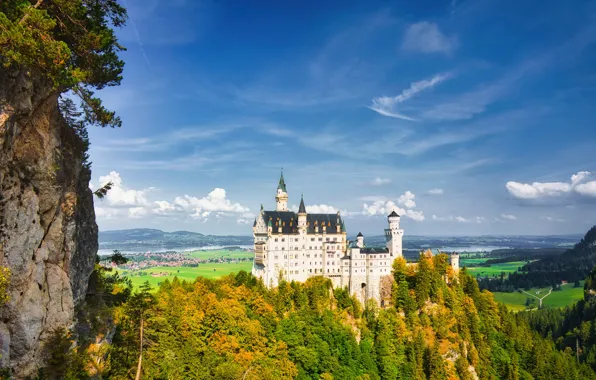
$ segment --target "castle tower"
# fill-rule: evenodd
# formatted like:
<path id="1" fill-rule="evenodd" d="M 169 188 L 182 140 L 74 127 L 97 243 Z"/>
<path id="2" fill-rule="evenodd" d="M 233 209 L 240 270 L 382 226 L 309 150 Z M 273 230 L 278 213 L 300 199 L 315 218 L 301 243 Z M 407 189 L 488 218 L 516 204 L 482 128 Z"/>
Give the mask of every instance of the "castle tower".
<path id="1" fill-rule="evenodd" d="M 402 250 L 403 229 L 400 229 L 400 217 L 394 210 L 388 217 L 389 228 L 385 230 L 386 241 L 387 243 L 387 247 L 391 256 L 396 257 L 403 257 Z"/>
<path id="2" fill-rule="evenodd" d="M 457 252 L 453 252 L 450 256 L 450 263 L 452 268 L 455 273 L 458 273 L 459 271 L 459 255 Z"/>
<path id="3" fill-rule="evenodd" d="M 304 203 L 303 196 L 302 194 L 300 204 L 298 212 L 298 227 L 301 233 L 306 233 L 307 219 L 307 214 Z"/>
<path id="4" fill-rule="evenodd" d="M 357 236 L 357 244 L 356 242 L 357 247 L 362 248 L 364 248 L 364 237 L 362 233 L 360 231 Z"/>
<path id="5" fill-rule="evenodd" d="M 281 175 L 277 189 L 276 200 L 276 211 L 288 211 L 287 205 L 288 203 L 288 196 L 284 179 L 283 174 L 283 170 L 281 174 Z"/>

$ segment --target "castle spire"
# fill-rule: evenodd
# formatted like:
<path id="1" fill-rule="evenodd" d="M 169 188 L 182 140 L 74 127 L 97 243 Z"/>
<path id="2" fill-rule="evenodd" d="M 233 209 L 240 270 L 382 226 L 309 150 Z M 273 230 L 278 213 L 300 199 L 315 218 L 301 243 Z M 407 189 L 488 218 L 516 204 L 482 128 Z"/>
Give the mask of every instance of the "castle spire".
<path id="1" fill-rule="evenodd" d="M 303 193 L 301 196 L 301 200 L 298 212 L 300 214 L 306 214 L 306 211 L 304 202 L 303 197 Z"/>
<path id="2" fill-rule="evenodd" d="M 285 183 L 283 175 L 283 167 L 281 170 L 281 175 L 279 181 L 278 188 L 276 189 L 281 190 L 284 192 L 287 192 Z"/>

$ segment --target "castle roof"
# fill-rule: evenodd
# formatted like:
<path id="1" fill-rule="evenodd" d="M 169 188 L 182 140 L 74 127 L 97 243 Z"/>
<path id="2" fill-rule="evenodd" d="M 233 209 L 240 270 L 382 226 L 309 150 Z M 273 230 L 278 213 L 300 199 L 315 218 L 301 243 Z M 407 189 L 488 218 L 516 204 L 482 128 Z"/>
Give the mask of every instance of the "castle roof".
<path id="1" fill-rule="evenodd" d="M 363 235 L 360 231 L 357 236 L 358 237 L 363 237 Z"/>
<path id="2" fill-rule="evenodd" d="M 399 216 L 396 212 L 394 209 L 391 214 L 390 213 L 388 217 L 399 217 Z"/>
<path id="3" fill-rule="evenodd" d="M 270 222 L 274 233 L 278 233 L 278 228 L 282 227 L 282 234 L 298 234 L 298 229 L 297 225 L 298 219 L 298 215 L 291 211 L 264 211 L 263 216 L 266 222 Z M 307 214 L 307 234 L 315 234 L 315 227 L 319 227 L 319 234 L 323 231 L 322 227 L 326 225 L 326 231 L 331 234 L 337 233 L 337 226 L 340 226 L 340 231 L 343 223 L 341 217 L 337 214 Z"/>

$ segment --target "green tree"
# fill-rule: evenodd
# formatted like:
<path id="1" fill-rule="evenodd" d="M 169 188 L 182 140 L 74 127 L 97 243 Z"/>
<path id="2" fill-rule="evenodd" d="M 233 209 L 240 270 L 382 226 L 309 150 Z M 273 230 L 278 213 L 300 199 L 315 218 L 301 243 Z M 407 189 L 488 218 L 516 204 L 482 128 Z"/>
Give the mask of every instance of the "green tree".
<path id="1" fill-rule="evenodd" d="M 99 98 L 94 95 L 94 91 L 110 86 L 120 85 L 124 63 L 117 54 L 125 49 L 118 43 L 113 27 L 123 27 L 127 17 L 126 10 L 115 0 L 5 0 L 0 3 L 0 64 L 4 69 L 28 71 L 34 76 L 44 78 L 49 81 L 55 94 L 63 94 L 69 92 L 78 97 L 81 111 L 77 126 L 94 125 L 116 127 L 121 125 L 121 120 L 113 112 L 106 109 Z M 69 100 L 63 99 L 64 109 L 73 110 Z"/>

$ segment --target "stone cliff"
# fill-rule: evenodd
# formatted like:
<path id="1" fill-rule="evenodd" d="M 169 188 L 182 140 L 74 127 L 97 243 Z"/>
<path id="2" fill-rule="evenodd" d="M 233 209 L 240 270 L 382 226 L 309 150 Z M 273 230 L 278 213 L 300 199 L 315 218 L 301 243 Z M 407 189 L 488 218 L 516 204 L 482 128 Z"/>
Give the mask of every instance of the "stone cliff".
<path id="1" fill-rule="evenodd" d="M 88 186 L 91 174 L 85 163 L 83 142 L 66 123 L 58 109 L 58 95 L 48 83 L 29 73 L 21 72 L 7 72 L 0 67 L 0 265 L 10 269 L 11 277 L 8 289 L 10 301 L 0 308 L 0 368 L 10 368 L 15 377 L 20 378 L 35 374 L 44 361 L 44 344 L 57 327 L 72 327 L 75 306 L 83 300 L 86 293 L 88 279 L 93 269 L 98 243 L 92 193 Z"/>

